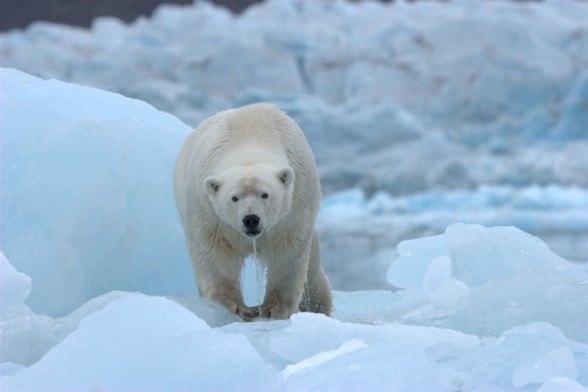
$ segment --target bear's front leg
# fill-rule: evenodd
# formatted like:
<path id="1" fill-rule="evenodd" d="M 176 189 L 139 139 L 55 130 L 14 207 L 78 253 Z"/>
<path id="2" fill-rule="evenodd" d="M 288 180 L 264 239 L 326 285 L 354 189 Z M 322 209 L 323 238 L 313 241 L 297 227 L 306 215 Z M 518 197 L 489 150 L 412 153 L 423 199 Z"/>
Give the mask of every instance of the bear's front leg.
<path id="1" fill-rule="evenodd" d="M 204 249 L 199 249 L 194 252 L 193 263 L 195 277 L 201 296 L 212 300 L 224 306 L 229 312 L 238 316 L 246 321 L 250 321 L 259 315 L 259 308 L 251 308 L 244 304 L 239 278 L 241 269 L 241 261 L 234 255 L 217 251 L 214 247 L 209 247 Z"/>
<path id="2" fill-rule="evenodd" d="M 259 309 L 259 316 L 263 318 L 282 319 L 286 319 L 290 318 L 292 314 L 296 313 L 298 310 L 299 298 L 302 296 L 295 296 L 288 293 L 285 293 L 283 289 L 274 289 L 266 292 L 266 296 L 264 302 Z"/>
<path id="3" fill-rule="evenodd" d="M 228 293 L 219 292 L 217 291 L 209 296 L 210 299 L 222 305 L 230 312 L 240 317 L 245 321 L 251 321 L 255 318 L 259 316 L 259 307 L 252 308 L 247 306 L 243 303 L 242 299 L 236 298 L 239 296 L 233 295 L 227 295 Z"/>
<path id="4" fill-rule="evenodd" d="M 292 252 L 286 252 L 272 260 L 268 260 L 268 270 L 266 291 L 265 295 L 264 302 L 260 307 L 259 315 L 264 318 L 281 319 L 288 319 L 293 314 L 298 312 L 303 293 L 307 275 L 310 246 L 296 247 Z"/>

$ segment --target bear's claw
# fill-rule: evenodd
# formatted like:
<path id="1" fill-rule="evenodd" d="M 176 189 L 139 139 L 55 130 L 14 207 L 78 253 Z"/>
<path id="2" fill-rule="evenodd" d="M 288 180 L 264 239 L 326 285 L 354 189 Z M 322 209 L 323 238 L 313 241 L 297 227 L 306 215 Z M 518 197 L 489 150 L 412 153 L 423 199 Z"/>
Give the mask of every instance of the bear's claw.
<path id="1" fill-rule="evenodd" d="M 293 313 L 296 313 L 297 309 L 293 308 L 289 306 L 276 304 L 265 304 L 260 307 L 259 316 L 263 318 L 269 318 L 278 320 L 283 319 L 289 319 Z"/>
<path id="2" fill-rule="evenodd" d="M 259 317 L 259 308 L 257 307 L 252 308 L 244 306 L 242 307 L 237 306 L 234 312 L 234 314 L 238 315 L 240 317 L 245 321 L 252 321 L 254 318 Z"/>

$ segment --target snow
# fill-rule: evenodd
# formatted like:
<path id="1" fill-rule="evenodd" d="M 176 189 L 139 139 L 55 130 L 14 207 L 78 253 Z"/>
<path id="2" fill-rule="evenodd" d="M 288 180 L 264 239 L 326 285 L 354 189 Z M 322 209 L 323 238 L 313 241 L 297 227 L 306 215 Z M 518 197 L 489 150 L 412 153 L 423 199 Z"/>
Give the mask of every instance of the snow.
<path id="1" fill-rule="evenodd" d="M 2 35 L 1 63 L 50 79 L 44 80 L 18 70 L 2 67 L 0 97 L 2 211 L 0 257 L 0 386 L 3 391 L 177 391 L 181 390 L 298 391 L 409 391 L 588 391 L 588 268 L 577 261 L 588 260 L 588 135 L 586 131 L 587 6 L 577 2 L 511 3 L 505 2 L 396 4 L 281 1 L 260 4 L 238 17 L 201 1 L 188 7 L 161 6 L 152 19 L 142 19 L 128 26 L 109 18 L 98 19 L 90 31 L 43 23 Z M 174 159 L 191 126 L 214 111 L 262 99 L 278 103 L 300 123 L 316 154 L 326 195 L 318 221 L 322 260 L 334 288 L 334 315 L 299 313 L 287 320 L 243 322 L 216 303 L 198 297 L 173 198 L 171 179 Z M 241 279 L 248 303 L 257 304 L 263 292 L 264 272 L 251 257 Z M 115 93 L 63 81 L 94 85 Z"/>

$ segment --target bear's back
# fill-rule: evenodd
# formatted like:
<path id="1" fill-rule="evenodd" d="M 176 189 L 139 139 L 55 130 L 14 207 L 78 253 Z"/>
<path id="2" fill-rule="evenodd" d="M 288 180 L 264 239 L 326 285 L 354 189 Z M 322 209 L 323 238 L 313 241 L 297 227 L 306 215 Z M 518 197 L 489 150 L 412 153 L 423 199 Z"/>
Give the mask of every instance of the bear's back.
<path id="1" fill-rule="evenodd" d="M 220 112 L 204 121 L 195 132 L 194 151 L 198 151 L 202 158 L 212 165 L 214 171 L 241 164 L 247 165 L 265 161 L 279 166 L 293 165 L 295 172 L 298 165 L 292 160 L 300 160 L 301 152 L 306 160 L 310 159 L 314 164 L 314 159 L 311 152 L 301 131 L 295 122 L 273 104 L 259 103 Z M 201 167 L 208 165 L 199 165 Z"/>
<path id="2" fill-rule="evenodd" d="M 250 105 L 237 109 L 226 111 L 224 117 L 226 124 L 224 130 L 231 145 L 237 148 L 249 144 L 254 144 L 275 151 L 280 149 L 284 149 L 284 144 L 292 130 L 292 126 L 287 123 L 288 117 L 274 105 L 265 103 L 259 103 Z"/>

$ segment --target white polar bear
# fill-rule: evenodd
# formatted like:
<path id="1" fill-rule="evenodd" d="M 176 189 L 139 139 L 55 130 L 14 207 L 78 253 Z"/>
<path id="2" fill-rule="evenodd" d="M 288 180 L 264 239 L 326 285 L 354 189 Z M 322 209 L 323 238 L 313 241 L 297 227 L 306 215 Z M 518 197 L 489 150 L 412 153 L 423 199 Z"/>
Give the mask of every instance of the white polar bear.
<path id="1" fill-rule="evenodd" d="M 329 282 L 320 265 L 319 244 L 314 228 L 321 198 L 321 190 L 314 158 L 302 131 L 290 117 L 271 104 L 253 104 L 242 108 L 223 111 L 203 121 L 184 143 L 176 163 L 174 178 L 174 187 L 177 205 L 184 227 L 186 240 L 200 294 L 222 304 L 231 312 L 248 321 L 257 316 L 279 319 L 288 318 L 299 310 L 329 314 L 332 308 L 332 299 Z M 264 302 L 259 307 L 249 308 L 244 304 L 240 284 L 240 276 L 244 259 L 253 252 L 253 241 L 256 245 L 258 259 L 267 265 L 267 284 Z"/>

